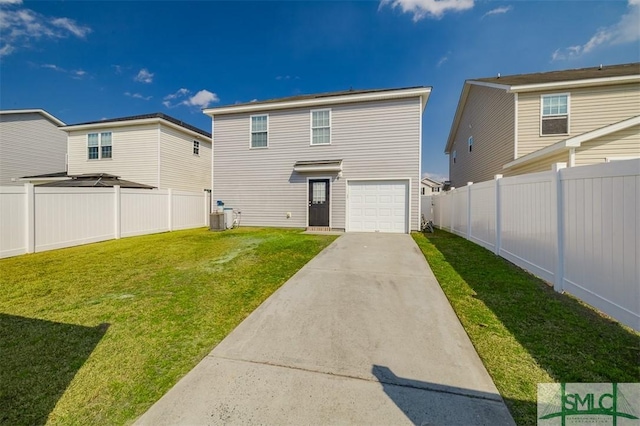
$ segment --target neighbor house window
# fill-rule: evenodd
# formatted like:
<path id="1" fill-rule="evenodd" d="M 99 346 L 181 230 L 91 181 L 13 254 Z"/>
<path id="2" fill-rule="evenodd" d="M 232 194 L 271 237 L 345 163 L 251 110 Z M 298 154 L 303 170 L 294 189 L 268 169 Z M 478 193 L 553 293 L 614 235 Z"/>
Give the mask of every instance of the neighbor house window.
<path id="1" fill-rule="evenodd" d="M 257 115 L 251 116 L 251 148 L 264 148 L 268 147 L 268 115 Z"/>
<path id="2" fill-rule="evenodd" d="M 103 132 L 101 133 L 91 133 L 87 135 L 87 139 L 88 159 L 92 160 L 103 159 L 108 159 L 112 158 L 112 132 Z"/>
<path id="3" fill-rule="evenodd" d="M 324 110 L 319 110 L 311 111 L 311 145 L 317 145 L 330 144 L 331 142 L 330 138 L 331 134 L 330 124 L 331 120 L 331 110 L 328 109 Z"/>
<path id="4" fill-rule="evenodd" d="M 452 158 L 454 165 L 456 162 L 457 154 L 455 149 L 452 153 Z"/>
<path id="5" fill-rule="evenodd" d="M 472 152 L 473 148 L 473 143 L 474 141 L 473 136 L 470 136 L 468 139 L 468 151 L 471 152 Z"/>
<path id="6" fill-rule="evenodd" d="M 193 141 L 193 154 L 195 155 L 199 155 L 199 151 L 200 145 L 199 141 Z"/>
<path id="7" fill-rule="evenodd" d="M 541 95 L 541 135 L 546 135 L 569 134 L 569 94 L 557 94 L 555 95 Z"/>

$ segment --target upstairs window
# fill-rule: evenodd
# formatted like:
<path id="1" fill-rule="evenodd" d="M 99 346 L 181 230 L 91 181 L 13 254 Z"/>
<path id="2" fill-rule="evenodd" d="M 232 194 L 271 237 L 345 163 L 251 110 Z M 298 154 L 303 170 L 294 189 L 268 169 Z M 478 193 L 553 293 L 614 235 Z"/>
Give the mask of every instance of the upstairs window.
<path id="1" fill-rule="evenodd" d="M 268 115 L 264 114 L 265 115 L 257 115 L 251 116 L 251 135 L 250 148 L 268 148 Z"/>
<path id="2" fill-rule="evenodd" d="M 193 154 L 195 155 L 199 155 L 199 151 L 200 145 L 199 141 L 193 141 Z"/>
<path id="3" fill-rule="evenodd" d="M 101 133 L 89 133 L 87 136 L 87 158 L 91 160 L 108 159 L 112 158 L 112 132 L 103 132 Z"/>
<path id="4" fill-rule="evenodd" d="M 322 145 L 331 143 L 331 130 L 330 126 L 331 118 L 331 110 L 327 109 L 323 110 L 317 110 L 311 111 L 311 145 Z"/>
<path id="5" fill-rule="evenodd" d="M 470 136 L 468 139 L 468 151 L 471 152 L 472 152 L 473 148 L 473 143 L 474 141 L 473 136 Z"/>
<path id="6" fill-rule="evenodd" d="M 569 94 L 557 94 L 553 95 L 541 95 L 541 118 L 540 135 L 561 135 L 569 133 Z"/>

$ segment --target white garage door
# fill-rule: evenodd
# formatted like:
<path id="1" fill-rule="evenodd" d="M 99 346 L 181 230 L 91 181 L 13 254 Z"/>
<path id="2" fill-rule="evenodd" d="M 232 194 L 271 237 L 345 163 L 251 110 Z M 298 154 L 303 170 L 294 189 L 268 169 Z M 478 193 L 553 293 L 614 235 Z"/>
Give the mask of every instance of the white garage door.
<path id="1" fill-rule="evenodd" d="M 359 232 L 381 232 L 404 233 L 408 232 L 407 220 L 408 216 L 408 181 L 348 181 L 348 231 Z"/>

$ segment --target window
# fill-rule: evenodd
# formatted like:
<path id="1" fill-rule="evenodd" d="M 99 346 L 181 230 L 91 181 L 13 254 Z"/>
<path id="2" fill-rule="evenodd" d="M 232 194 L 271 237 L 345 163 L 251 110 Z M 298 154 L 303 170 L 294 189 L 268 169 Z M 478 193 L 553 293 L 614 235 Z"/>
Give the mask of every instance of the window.
<path id="1" fill-rule="evenodd" d="M 311 111 L 311 145 L 317 145 L 330 144 L 331 142 L 330 138 L 331 134 L 330 128 L 331 114 L 331 110 L 328 109 L 324 110 L 319 110 Z"/>
<path id="2" fill-rule="evenodd" d="M 452 153 L 452 154 L 453 163 L 455 164 L 456 162 L 457 154 L 455 149 Z"/>
<path id="3" fill-rule="evenodd" d="M 251 148 L 268 148 L 268 115 L 264 115 L 259 115 L 251 116 Z"/>
<path id="4" fill-rule="evenodd" d="M 199 141 L 193 141 L 193 154 L 195 155 L 199 155 L 199 151 L 200 145 Z"/>
<path id="5" fill-rule="evenodd" d="M 556 95 L 541 95 L 541 126 L 540 135 L 560 135 L 569 133 L 569 127 L 568 123 L 569 115 L 569 94 L 560 94 Z"/>
<path id="6" fill-rule="evenodd" d="M 473 136 L 470 136 L 468 139 L 468 151 L 471 152 L 472 152 L 474 139 L 473 140 Z"/>
<path id="7" fill-rule="evenodd" d="M 87 146 L 88 152 L 87 157 L 89 160 L 108 159 L 112 158 L 112 132 L 103 132 L 101 133 L 91 133 L 87 135 Z"/>

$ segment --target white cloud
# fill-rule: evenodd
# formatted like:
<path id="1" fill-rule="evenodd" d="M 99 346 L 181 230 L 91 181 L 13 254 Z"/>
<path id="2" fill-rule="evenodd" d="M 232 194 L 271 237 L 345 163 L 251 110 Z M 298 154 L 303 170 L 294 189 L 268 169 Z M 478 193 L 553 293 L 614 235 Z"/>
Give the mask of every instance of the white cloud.
<path id="1" fill-rule="evenodd" d="M 208 107 L 211 103 L 215 103 L 219 102 L 218 96 L 214 93 L 210 92 L 206 90 L 201 90 L 194 95 L 190 97 L 186 100 L 180 103 L 189 106 L 196 106 L 202 108 Z"/>
<path id="2" fill-rule="evenodd" d="M 66 70 L 54 64 L 43 64 L 42 63 L 41 68 L 53 69 L 52 70 L 60 72 L 66 72 Z"/>
<path id="3" fill-rule="evenodd" d="M 147 68 L 142 68 L 134 78 L 134 80 L 139 82 L 146 83 L 152 83 L 153 81 L 154 73 L 149 72 Z"/>
<path id="4" fill-rule="evenodd" d="M 188 89 L 184 88 L 182 88 L 175 92 L 176 93 L 170 94 L 162 98 L 166 101 L 171 100 L 183 97 L 191 93 Z"/>
<path id="5" fill-rule="evenodd" d="M 412 13 L 414 23 L 426 17 L 440 19 L 446 12 L 453 11 L 463 11 L 473 8 L 474 4 L 474 0 L 381 0 L 379 8 L 388 5 L 392 8 L 400 7 L 403 13 Z"/>
<path id="6" fill-rule="evenodd" d="M 588 53 L 602 46 L 607 46 L 626 43 L 637 42 L 640 38 L 640 0 L 629 0 L 628 9 L 621 17 L 618 23 L 607 27 L 599 28 L 596 32 L 587 42 L 582 45 L 575 45 L 564 48 L 559 48 L 554 51 L 551 56 L 552 61 L 565 60 L 578 57 Z"/>
<path id="7" fill-rule="evenodd" d="M 493 15 L 504 14 L 512 10 L 514 8 L 510 5 L 508 6 L 502 6 L 491 10 L 487 12 L 483 15 L 481 19 L 485 18 L 485 17 Z"/>
<path id="8" fill-rule="evenodd" d="M 68 18 L 56 18 L 51 20 L 51 23 L 55 26 L 66 30 L 80 38 L 84 38 L 87 34 L 91 32 L 91 29 L 88 27 L 79 25 L 74 21 Z"/>
<path id="9" fill-rule="evenodd" d="M 449 60 L 449 55 L 450 57 L 451 52 L 447 52 L 447 54 L 440 58 L 436 65 L 438 67 L 442 66 L 443 64 Z"/>
<path id="10" fill-rule="evenodd" d="M 48 39 L 61 39 L 73 36 L 80 38 L 84 38 L 92 31 L 90 27 L 81 25 L 69 18 L 65 18 L 49 17 L 25 8 L 15 8 L 14 6 L 23 4 L 19 1 L 4 0 L 0 0 L 0 5 L 4 6 L 0 15 L 0 30 L 2 33 L 2 47 L 0 47 L 0 56 L 5 56 L 13 52 L 19 47 L 31 46 L 33 40 Z"/>
<path id="11" fill-rule="evenodd" d="M 426 172 L 422 174 L 422 178 L 428 178 L 438 182 L 444 182 L 450 179 L 447 178 L 449 177 L 440 174 L 434 173 Z"/>
<path id="12" fill-rule="evenodd" d="M 116 74 L 122 74 L 122 66 L 118 65 L 112 65 L 112 66 L 114 69 Z"/>
<path id="13" fill-rule="evenodd" d="M 132 98 L 141 99 L 147 101 L 153 98 L 151 97 L 153 96 L 143 96 L 143 95 L 139 93 L 135 93 L 125 92 L 124 95 Z"/>

